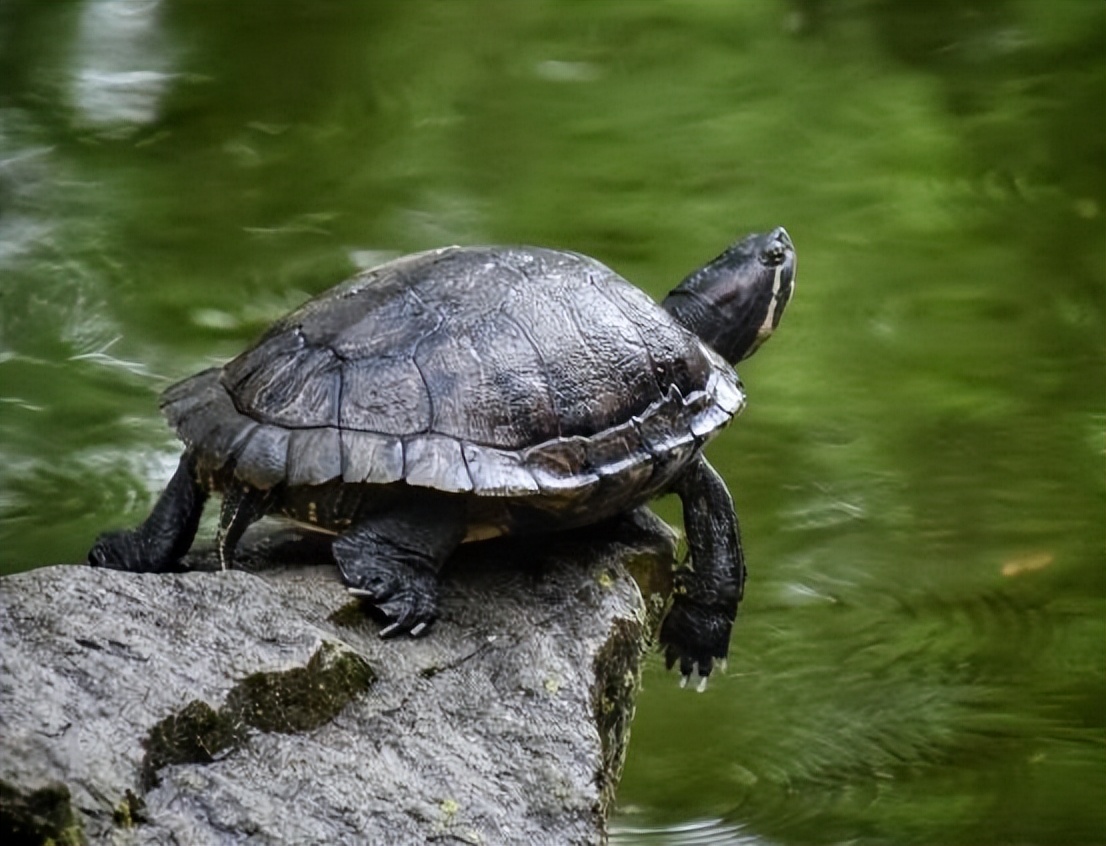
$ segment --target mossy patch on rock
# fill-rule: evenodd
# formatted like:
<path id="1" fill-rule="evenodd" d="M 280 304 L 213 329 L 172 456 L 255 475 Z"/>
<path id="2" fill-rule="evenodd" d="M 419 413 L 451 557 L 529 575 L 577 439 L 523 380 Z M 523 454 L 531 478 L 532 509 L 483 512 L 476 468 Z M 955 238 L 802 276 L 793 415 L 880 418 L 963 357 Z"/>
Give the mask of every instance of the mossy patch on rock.
<path id="1" fill-rule="evenodd" d="M 132 828 L 148 821 L 146 804 L 143 798 L 129 789 L 125 791 L 124 798 L 118 803 L 113 812 L 113 820 L 118 827 L 125 828 Z"/>
<path id="2" fill-rule="evenodd" d="M 297 733 L 315 728 L 334 718 L 355 696 L 368 689 L 374 677 L 373 671 L 359 655 L 333 642 L 324 642 L 304 667 L 281 672 L 260 672 L 247 677 L 229 694 L 222 710 L 239 721 L 259 730 L 268 732 Z"/>
<path id="3" fill-rule="evenodd" d="M 331 720 L 357 695 L 368 689 L 374 678 L 373 672 L 364 659 L 344 646 L 325 641 L 304 666 L 277 672 L 258 672 L 246 677 L 228 693 L 224 705 L 217 710 L 201 700 L 193 700 L 179 712 L 164 719 L 152 728 L 145 742 L 146 752 L 142 769 L 143 788 L 147 790 L 158 784 L 158 770 L 167 765 L 185 763 L 211 763 L 222 753 L 242 745 L 246 740 L 249 729 L 290 734 L 311 730 Z"/>
<path id="4" fill-rule="evenodd" d="M 41 846 L 46 843 L 55 846 L 83 846 L 87 841 L 72 808 L 69 788 L 65 784 L 58 782 L 30 791 L 23 791 L 5 782 L 0 780 L 0 833 L 6 846 Z"/>
<path id="5" fill-rule="evenodd" d="M 210 763 L 222 752 L 243 742 L 245 738 L 245 726 L 235 723 L 230 716 L 200 700 L 192 700 L 178 713 L 165 718 L 152 728 L 145 742 L 146 752 L 142 767 L 142 786 L 145 791 L 151 789 L 158 784 L 158 771 L 165 765 L 187 763 Z"/>
<path id="6" fill-rule="evenodd" d="M 643 634 L 643 619 L 634 620 L 624 619 L 616 621 L 610 637 L 595 658 L 597 684 L 592 690 L 592 705 L 602 747 L 602 767 L 596 772 L 596 781 L 600 789 L 600 802 L 604 816 L 613 806 L 617 784 L 617 777 L 621 774 L 628 744 L 630 728 L 634 716 L 636 697 L 640 684 L 640 661 L 645 642 Z"/>
<path id="7" fill-rule="evenodd" d="M 328 616 L 328 621 L 339 627 L 354 629 L 366 627 L 369 619 L 365 611 L 363 604 L 360 600 L 356 599 L 341 606 Z"/>

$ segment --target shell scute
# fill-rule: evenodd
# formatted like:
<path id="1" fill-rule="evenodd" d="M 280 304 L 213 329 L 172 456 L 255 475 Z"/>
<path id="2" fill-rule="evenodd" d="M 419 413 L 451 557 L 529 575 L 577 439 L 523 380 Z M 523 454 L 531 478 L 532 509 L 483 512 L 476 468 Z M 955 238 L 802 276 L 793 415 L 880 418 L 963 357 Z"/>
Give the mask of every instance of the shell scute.
<path id="1" fill-rule="evenodd" d="M 322 484 L 342 475 L 341 456 L 341 448 L 338 429 L 326 427 L 312 429 L 295 429 L 290 432 L 288 442 L 288 461 L 287 480 L 289 485 L 313 485 Z"/>
<path id="2" fill-rule="evenodd" d="M 272 347 L 282 347 L 254 367 L 244 367 L 239 371 L 227 371 L 225 379 L 238 409 L 263 422 L 288 428 L 334 427 L 338 425 L 339 405 L 342 391 L 341 363 L 329 349 L 298 344 L 277 344 L 287 337 L 273 338 Z"/>
<path id="3" fill-rule="evenodd" d="M 465 462 L 475 490 L 483 494 L 506 496 L 526 496 L 539 493 L 541 488 L 530 468 L 525 465 L 517 452 L 499 449 L 471 443 L 464 443 L 462 448 Z"/>
<path id="4" fill-rule="evenodd" d="M 262 490 L 270 489 L 286 479 L 288 455 L 289 430 L 273 426 L 259 425 L 239 451 L 236 462 L 235 473 L 240 479 Z"/>
<path id="5" fill-rule="evenodd" d="M 454 438 L 443 436 L 429 435 L 413 437 L 404 443 L 404 477 L 408 484 L 432 488 L 448 492 L 467 492 L 473 490 L 473 482 L 468 473 L 460 443 Z"/>
<path id="6" fill-rule="evenodd" d="M 523 451 L 522 460 L 531 473 L 543 493 L 562 494 L 574 491 L 585 491 L 598 485 L 600 476 L 587 467 L 587 438 L 576 436 L 552 440 Z"/>
<path id="7" fill-rule="evenodd" d="M 343 368 L 341 408 L 338 422 L 342 429 L 379 433 L 398 436 L 428 431 L 431 421 L 431 401 L 427 385 L 416 363 L 408 357 L 390 356 L 345 362 Z"/>
<path id="8" fill-rule="evenodd" d="M 397 437 L 382 434 L 343 429 L 340 434 L 342 479 L 347 482 L 358 483 L 389 484 L 403 479 L 404 457 L 402 441 Z"/>

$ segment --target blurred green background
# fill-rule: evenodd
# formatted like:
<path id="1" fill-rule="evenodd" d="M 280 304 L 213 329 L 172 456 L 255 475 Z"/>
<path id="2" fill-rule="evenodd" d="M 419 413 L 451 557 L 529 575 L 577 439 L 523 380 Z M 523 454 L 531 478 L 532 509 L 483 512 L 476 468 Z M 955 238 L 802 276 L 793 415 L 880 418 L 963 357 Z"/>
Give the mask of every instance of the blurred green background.
<path id="1" fill-rule="evenodd" d="M 533 243 L 589 252 L 658 297 L 741 233 L 785 224 L 799 249 L 798 290 L 777 337 L 741 369 L 751 404 L 736 426 L 708 449 L 736 496 L 752 573 L 727 672 L 701 697 L 684 691 L 650 658 L 612 836 L 620 844 L 1087 844 L 1106 843 L 1106 4 L 1097 0 L 908 1 L 904 0 L 447 0 L 416 2 L 309 0 L 0 0 L 0 573 L 82 558 L 98 530 L 138 522 L 175 464 L 179 446 L 158 416 L 156 396 L 169 382 L 234 354 L 273 318 L 363 265 L 443 243 Z"/>

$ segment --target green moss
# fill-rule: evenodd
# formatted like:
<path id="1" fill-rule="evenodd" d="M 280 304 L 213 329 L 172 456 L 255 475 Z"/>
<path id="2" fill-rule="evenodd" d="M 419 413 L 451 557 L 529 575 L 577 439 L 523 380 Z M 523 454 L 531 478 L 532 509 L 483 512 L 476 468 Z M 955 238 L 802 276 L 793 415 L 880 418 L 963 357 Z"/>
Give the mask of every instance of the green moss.
<path id="1" fill-rule="evenodd" d="M 147 822 L 146 805 L 144 800 L 132 791 L 128 789 L 122 799 L 113 812 L 113 819 L 117 826 L 128 829 Z"/>
<path id="2" fill-rule="evenodd" d="M 371 669 L 360 656 L 334 643 L 325 642 L 304 667 L 281 672 L 260 672 L 248 676 L 230 691 L 223 706 L 216 710 L 205 702 L 194 700 L 178 713 L 163 720 L 152 728 L 145 744 L 147 750 L 143 765 L 143 783 L 146 790 L 156 785 L 160 769 L 167 765 L 183 763 L 211 763 L 220 753 L 242 746 L 250 728 L 269 732 L 296 733 L 310 730 L 330 721 L 354 698 L 369 687 L 375 677 Z"/>
<path id="3" fill-rule="evenodd" d="M 451 798 L 447 798 L 440 803 L 440 807 L 442 814 L 444 823 L 449 824 L 460 809 L 459 803 Z"/>
<path id="4" fill-rule="evenodd" d="M 0 831 L 4 836 L 5 846 L 43 846 L 48 843 L 57 846 L 83 846 L 87 842 L 77 817 L 72 808 L 69 789 L 64 783 L 55 783 L 34 790 L 26 791 L 0 780 Z"/>
<path id="5" fill-rule="evenodd" d="M 353 600 L 340 607 L 328 616 L 328 621 L 340 627 L 354 629 L 367 625 L 367 618 L 360 600 Z"/>
<path id="6" fill-rule="evenodd" d="M 605 816 L 613 806 L 616 788 L 623 769 L 631 724 L 634 716 L 636 695 L 640 684 L 641 657 L 645 646 L 644 631 L 640 621 L 618 620 L 606 644 L 595 658 L 595 675 L 599 683 L 593 692 L 592 704 L 602 746 L 602 767 L 596 778 L 600 789 L 600 802 Z"/>
<path id="7" fill-rule="evenodd" d="M 304 667 L 283 672 L 257 673 L 246 678 L 228 696 L 223 711 L 234 717 L 236 723 L 243 723 L 261 731 L 291 733 L 310 730 L 331 720 L 357 695 L 368 688 L 374 677 L 372 670 L 360 656 L 329 641 L 323 644 Z"/>
<path id="8" fill-rule="evenodd" d="M 652 633 L 658 630 L 666 608 L 674 589 L 674 568 L 676 564 L 675 558 L 670 554 L 660 554 L 657 550 L 645 549 L 626 554 L 622 562 L 638 586 L 645 604 L 647 630 Z"/>
<path id="9" fill-rule="evenodd" d="M 147 790 L 157 785 L 159 770 L 166 765 L 184 763 L 211 763 L 220 752 L 243 742 L 246 727 L 234 721 L 222 709 L 218 711 L 203 701 L 193 700 L 179 712 L 164 719 L 152 728 L 145 743 L 146 749 L 142 771 L 143 788 Z"/>

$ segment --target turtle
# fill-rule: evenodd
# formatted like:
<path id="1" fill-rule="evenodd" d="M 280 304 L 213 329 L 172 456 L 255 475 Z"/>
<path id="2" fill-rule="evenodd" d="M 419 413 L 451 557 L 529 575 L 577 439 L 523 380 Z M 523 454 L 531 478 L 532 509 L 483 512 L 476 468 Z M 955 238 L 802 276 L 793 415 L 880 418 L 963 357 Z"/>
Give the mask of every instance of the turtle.
<path id="1" fill-rule="evenodd" d="M 332 535 L 332 555 L 345 586 L 384 616 L 380 635 L 423 635 L 438 616 L 438 572 L 460 543 L 498 536 L 566 530 L 599 522 L 673 491 L 681 500 L 690 562 L 676 569 L 673 599 L 658 636 L 669 668 L 678 661 L 683 683 L 697 670 L 703 686 L 716 661 L 725 660 L 746 574 L 738 524 L 728 487 L 703 456 L 703 447 L 742 410 L 747 396 L 733 365 L 752 354 L 775 330 L 794 288 L 796 256 L 789 234 L 781 227 L 739 239 L 680 283 L 660 304 L 596 259 L 567 250 L 519 246 L 450 246 L 405 256 L 358 273 L 281 318 L 237 358 L 172 385 L 161 396 L 161 409 L 185 445 L 177 469 L 146 520 L 135 529 L 100 534 L 87 556 L 90 565 L 139 572 L 174 570 L 192 544 L 208 494 L 223 496 L 216 548 L 223 568 L 233 567 L 235 547 L 249 524 L 266 515 L 281 516 Z"/>

